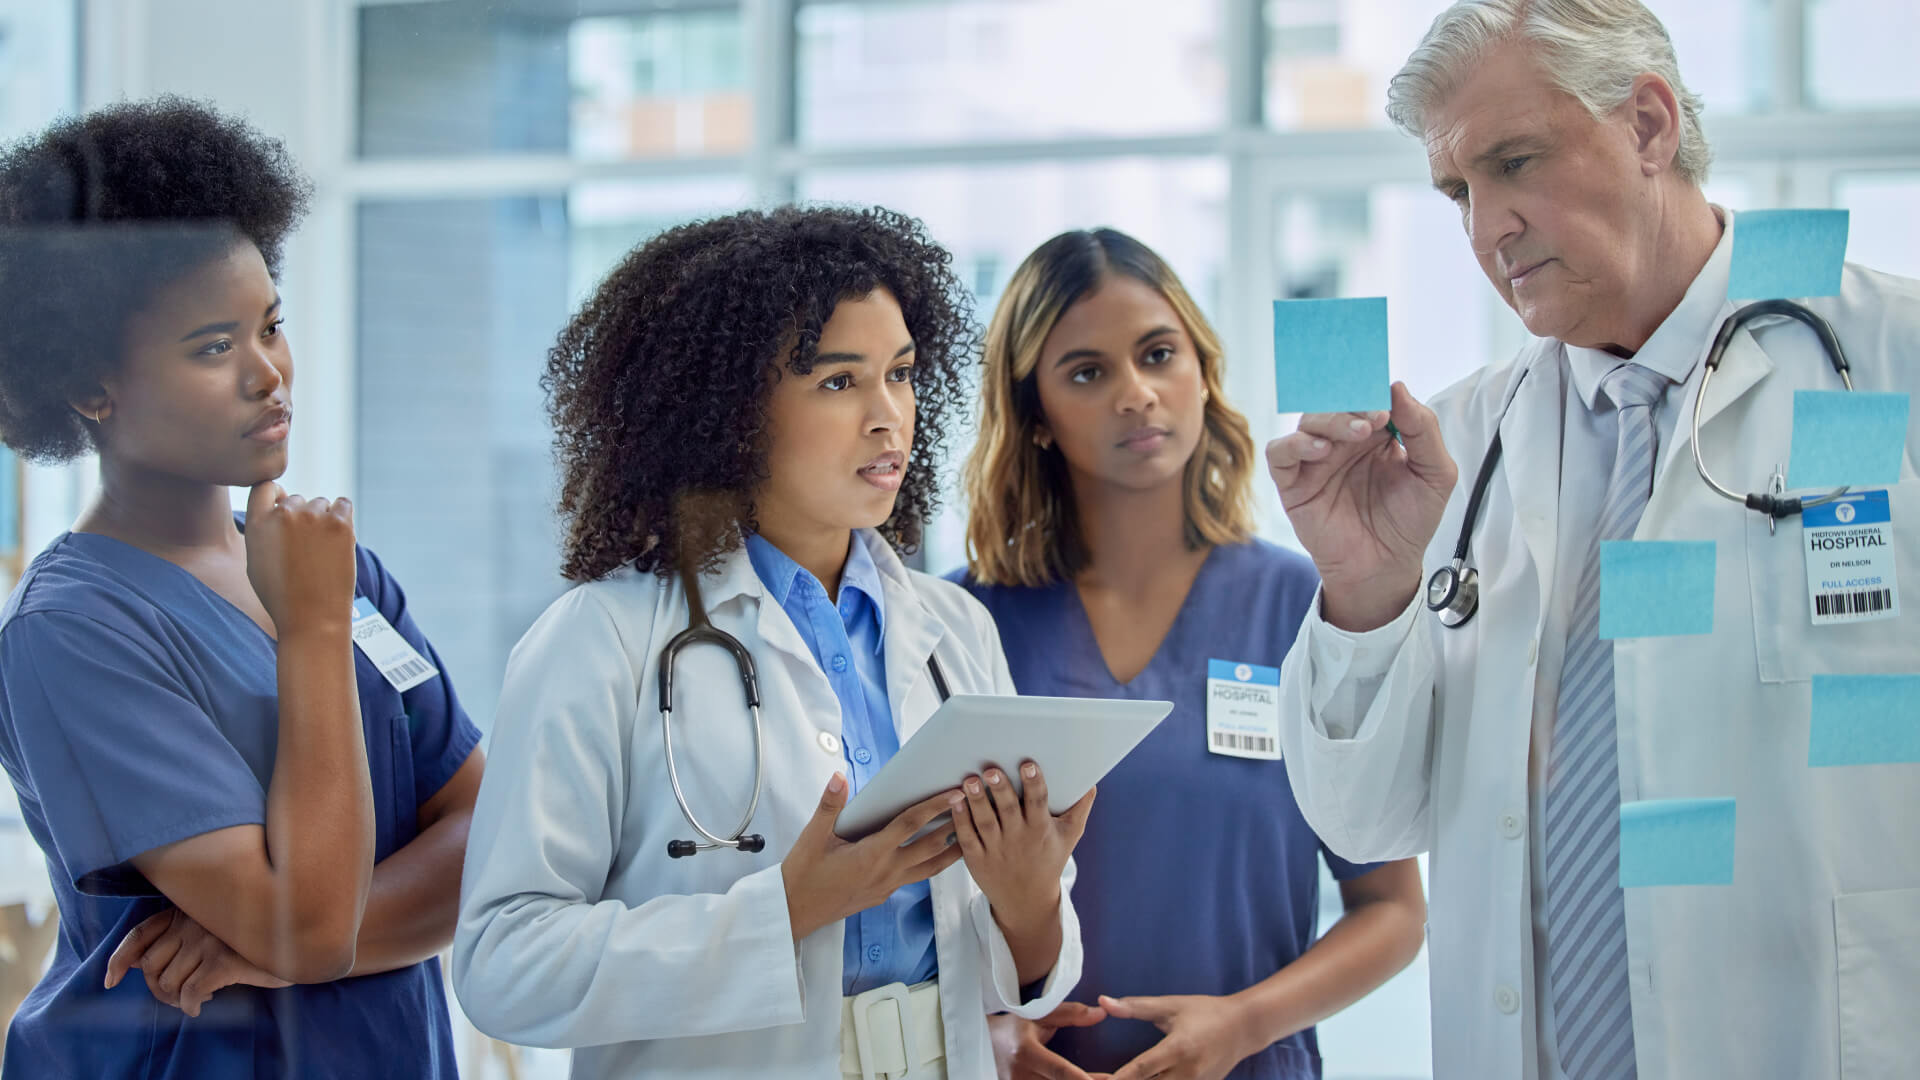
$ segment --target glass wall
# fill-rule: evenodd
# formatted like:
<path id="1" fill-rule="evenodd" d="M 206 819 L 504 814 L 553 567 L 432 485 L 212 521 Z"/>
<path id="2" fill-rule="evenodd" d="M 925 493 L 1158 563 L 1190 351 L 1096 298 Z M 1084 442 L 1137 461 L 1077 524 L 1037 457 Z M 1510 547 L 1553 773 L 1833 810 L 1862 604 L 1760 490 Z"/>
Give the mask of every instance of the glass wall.
<path id="1" fill-rule="evenodd" d="M 1231 393 L 1261 440 L 1292 426 L 1273 411 L 1270 299 L 1387 294 L 1392 371 L 1424 396 L 1520 346 L 1526 333 L 1484 279 L 1447 201 L 1429 189 L 1419 144 L 1387 128 L 1385 86 L 1445 0 L 277 0 L 271 8 L 249 0 L 0 0 L 0 137 L 19 134 L 74 106 L 182 88 L 277 126 L 317 181 L 316 211 L 289 251 L 286 279 L 307 378 L 331 388 L 302 413 L 302 447 L 339 466 L 318 474 L 357 500 L 363 536 L 403 583 L 478 723 L 490 729 L 507 652 L 560 589 L 551 443 L 539 381 L 548 348 L 570 312 L 621 255 L 664 228 L 713 213 L 792 200 L 884 204 L 920 217 L 951 251 L 985 321 L 1015 266 L 1038 244 L 1063 229 L 1108 225 L 1133 233 L 1165 255 L 1228 342 Z M 1920 28 L 1908 0 L 1657 0 L 1719 153 L 1708 195 L 1727 207 L 1842 206 L 1854 211 L 1850 256 L 1892 273 L 1920 274 L 1920 72 L 1906 55 Z M 1402 1080 L 1430 1075 L 1425 956 L 1386 988 L 1322 1027 L 1328 1078 Z M 69 521 L 86 486 L 83 474 L 17 474 L 0 459 L 0 550 L 15 523 L 29 552 Z M 460 1048 L 468 1077 L 563 1076 L 565 1055 L 501 1050 L 463 1028 Z M 229 60 L 268 13 L 273 50 L 246 70 L 286 76 L 227 79 L 178 43 L 211 40 Z M 0 875 L 44 893 L 37 857 L 0 801 Z M 963 561 L 964 520 L 952 487 L 920 559 L 931 570 Z M 1262 476 L 1263 535 L 1284 544 L 1292 538 Z M 1338 890 L 1321 882 L 1322 929 L 1339 915 Z"/>

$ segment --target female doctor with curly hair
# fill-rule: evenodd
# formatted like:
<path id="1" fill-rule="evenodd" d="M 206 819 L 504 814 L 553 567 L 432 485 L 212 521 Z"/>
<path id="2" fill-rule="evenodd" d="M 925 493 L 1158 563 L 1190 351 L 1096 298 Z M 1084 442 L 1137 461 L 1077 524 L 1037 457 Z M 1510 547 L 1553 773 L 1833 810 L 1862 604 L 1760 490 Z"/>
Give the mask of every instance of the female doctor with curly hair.
<path id="1" fill-rule="evenodd" d="M 1080 957 L 1069 854 L 1084 828 L 1092 793 L 1058 818 L 1047 813 L 1044 778 L 1023 762 L 1024 800 L 996 767 L 905 811 L 877 833 L 851 843 L 832 831 L 839 811 L 951 693 L 1013 693 L 1008 667 L 987 611 L 957 586 L 907 569 L 896 550 L 911 550 L 935 496 L 934 466 L 975 345 L 962 288 L 918 223 L 883 210 L 791 209 L 746 212 L 672 230 L 636 249 L 561 334 L 546 374 L 563 473 L 564 574 L 576 582 L 527 633 L 509 661 L 486 780 L 475 813 L 452 969 L 461 1003 L 482 1030 L 515 1043 L 574 1048 L 574 1077 L 990 1077 L 987 1013 L 1047 1016 L 1078 980 Z M 700 614 L 738 640 L 758 671 L 766 773 L 750 828 L 765 844 L 670 858 L 669 843 L 693 835 L 674 792 L 705 822 L 732 825 L 755 794 L 755 736 L 735 658 L 710 644 L 682 652 L 671 681 L 674 772 L 670 778 L 659 713 L 662 650 Z"/>

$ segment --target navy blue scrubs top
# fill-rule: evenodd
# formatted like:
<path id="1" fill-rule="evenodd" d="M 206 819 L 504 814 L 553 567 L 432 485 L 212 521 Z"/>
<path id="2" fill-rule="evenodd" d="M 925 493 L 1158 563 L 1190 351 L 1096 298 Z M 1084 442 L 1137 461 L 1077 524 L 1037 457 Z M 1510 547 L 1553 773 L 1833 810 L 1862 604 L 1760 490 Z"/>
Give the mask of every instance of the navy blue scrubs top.
<path id="1" fill-rule="evenodd" d="M 130 929 L 168 904 L 129 860 L 151 849 L 225 827 L 263 823 L 277 739 L 276 643 L 247 616 L 179 566 L 103 535 L 68 533 L 37 556 L 0 612 L 0 754 L 32 836 L 45 854 L 61 917 L 52 967 L 28 997 L 7 1032 L 3 1072 L 9 1077 L 213 1078 L 452 1078 L 458 1075 L 438 959 L 377 975 L 272 990 L 241 986 L 218 990 L 196 1019 L 153 998 L 137 971 L 109 992 L 102 988 L 108 957 Z M 377 861 L 408 844 L 418 833 L 417 808 L 449 781 L 480 741 L 434 652 L 408 615 L 405 596 L 371 551 L 357 549 L 357 588 L 441 675 L 400 694 L 356 648 L 356 675 L 376 813 Z"/>
<path id="2" fill-rule="evenodd" d="M 1169 717 L 1102 781 L 1085 835 L 1074 853 L 1079 874 L 1072 896 L 1082 924 L 1085 971 L 1071 999 L 1097 1005 L 1097 995 L 1229 995 L 1270 977 L 1303 953 L 1315 939 L 1320 859 L 1338 880 L 1349 880 L 1376 868 L 1346 862 L 1328 851 L 1304 819 L 1293 797 L 1283 763 L 1211 754 L 1207 746 L 1206 684 L 1210 659 L 1279 668 L 1318 586 L 1316 573 L 1304 557 L 1258 541 L 1216 548 L 1209 553 L 1175 622 L 1146 668 L 1129 683 L 1116 681 L 1101 655 L 1077 590 L 1070 581 L 1043 588 L 981 586 L 959 571 L 950 576 L 984 602 L 996 621 L 1015 684 L 1022 694 L 1169 700 L 1175 704 Z M 1161 1040 L 1159 1029 L 1144 1021 L 1109 1019 L 1092 1027 L 1060 1029 L 1048 1046 L 1086 1071 L 1114 1072 Z M 1235 1080 L 1290 1080 L 1321 1075 L 1317 1041 L 1310 1027 L 1243 1061 L 1230 1075 Z"/>

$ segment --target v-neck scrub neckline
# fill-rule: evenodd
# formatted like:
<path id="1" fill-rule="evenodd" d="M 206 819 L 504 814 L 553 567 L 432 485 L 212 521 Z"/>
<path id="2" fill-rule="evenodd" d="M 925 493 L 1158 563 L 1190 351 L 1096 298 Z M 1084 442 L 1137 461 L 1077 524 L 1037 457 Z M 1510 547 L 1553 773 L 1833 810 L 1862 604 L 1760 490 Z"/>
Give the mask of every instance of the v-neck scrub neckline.
<path id="1" fill-rule="evenodd" d="M 1071 617 L 1077 619 L 1083 631 L 1076 640 L 1082 640 L 1090 647 L 1091 663 L 1105 674 L 1115 689 L 1124 690 L 1154 668 L 1161 654 L 1185 629 L 1182 624 L 1188 619 L 1193 605 L 1184 601 L 1160 642 L 1156 644 L 1153 654 L 1139 672 L 1130 679 L 1123 680 L 1116 676 L 1102 649 L 1092 625 L 1091 617 L 1077 586 L 1070 582 L 1064 584 L 1064 591 Z M 1209 549 L 1196 573 L 1188 594 L 1189 601 L 1216 560 L 1220 549 L 1217 545 Z"/>

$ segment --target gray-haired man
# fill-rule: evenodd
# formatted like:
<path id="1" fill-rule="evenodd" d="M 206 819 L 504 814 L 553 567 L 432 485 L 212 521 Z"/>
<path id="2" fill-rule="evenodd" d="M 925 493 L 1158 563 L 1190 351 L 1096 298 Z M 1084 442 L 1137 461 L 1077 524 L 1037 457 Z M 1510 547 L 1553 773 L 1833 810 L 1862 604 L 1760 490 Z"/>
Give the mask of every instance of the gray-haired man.
<path id="1" fill-rule="evenodd" d="M 1426 145 L 1435 187 L 1459 206 L 1467 237 L 1488 278 L 1538 338 L 1511 361 L 1480 370 L 1424 406 L 1396 385 L 1390 415 L 1404 442 L 1385 433 L 1389 413 L 1311 415 L 1267 448 L 1271 470 L 1296 532 L 1323 574 L 1323 594 L 1283 669 L 1284 748 L 1296 797 L 1311 824 L 1342 857 L 1380 861 L 1432 850 L 1430 935 L 1436 1075 L 1479 1079 L 1915 1076 L 1920 1060 L 1920 764 L 1809 767 L 1811 676 L 1920 671 L 1920 598 L 1879 620 L 1814 625 L 1799 520 L 1773 525 L 1703 484 L 1692 454 L 1737 491 L 1764 492 L 1788 453 L 1795 390 L 1841 388 L 1810 328 L 1779 318 L 1736 333 L 1692 429 L 1708 344 L 1735 307 L 1727 298 L 1734 217 L 1700 192 L 1711 156 L 1663 27 L 1637 0 L 1467 0 L 1443 13 L 1391 86 L 1390 115 Z M 1713 540 L 1716 578 L 1710 634 L 1609 640 L 1598 637 L 1600 540 Z M 1732 884 L 1621 889 L 1621 804 L 1709 798 L 1735 802 Z M 1913 392 L 1920 377 L 1920 284 L 1848 265 L 1840 295 L 1806 302 L 1835 328 L 1861 389 Z M 1911 412 L 1899 482 L 1890 488 L 1892 559 L 1920 583 L 1920 412 Z M 1423 570 L 1447 565 L 1467 528 L 1481 593 L 1478 616 L 1452 629 L 1424 609 Z M 1473 524 L 1454 458 L 1479 463 L 1497 433 L 1504 448 Z"/>

